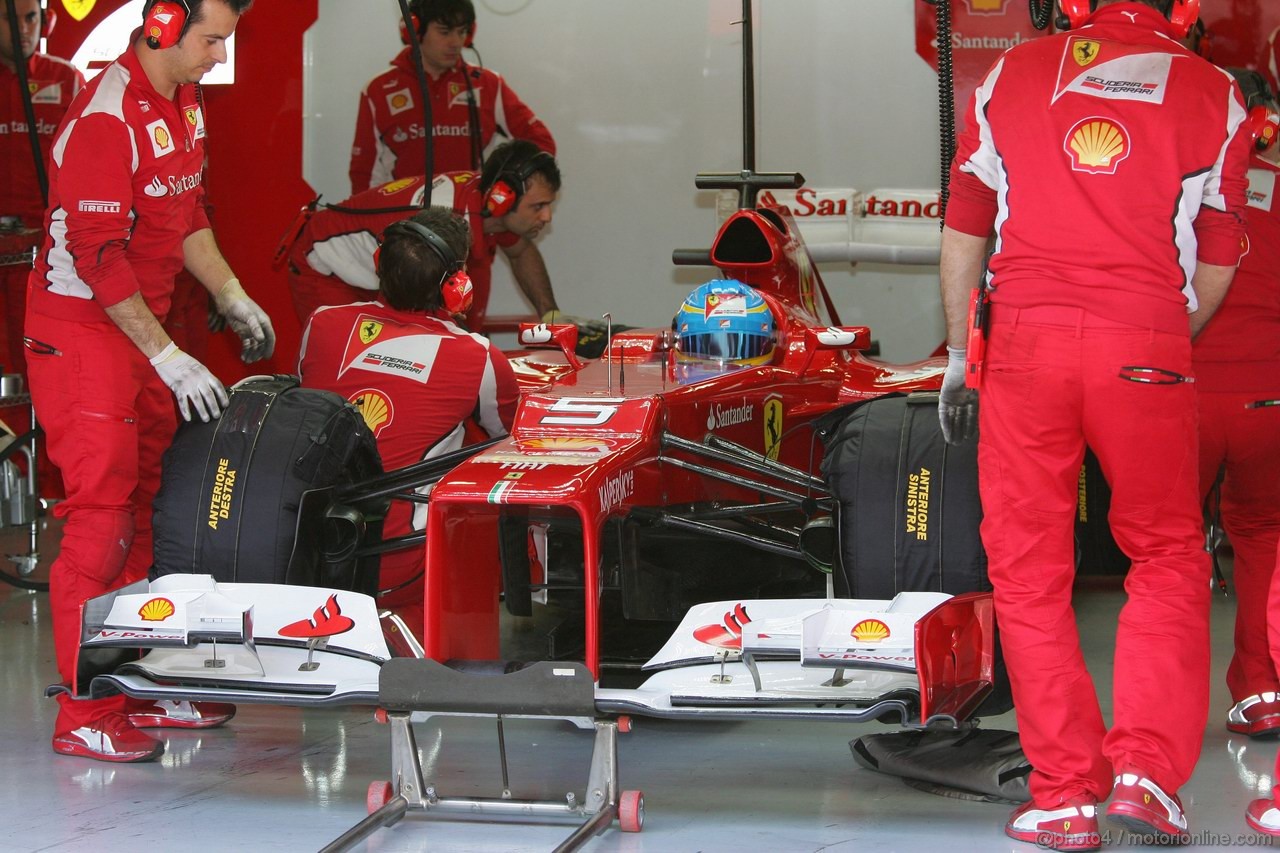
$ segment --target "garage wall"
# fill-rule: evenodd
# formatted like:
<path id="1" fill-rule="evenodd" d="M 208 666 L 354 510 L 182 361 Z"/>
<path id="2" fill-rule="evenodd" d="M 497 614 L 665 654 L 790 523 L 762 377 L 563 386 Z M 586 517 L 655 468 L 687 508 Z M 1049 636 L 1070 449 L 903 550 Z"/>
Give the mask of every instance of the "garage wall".
<path id="1" fill-rule="evenodd" d="M 715 232 L 714 193 L 696 191 L 692 179 L 698 170 L 734 171 L 741 166 L 741 93 L 739 0 L 476 0 L 479 48 L 485 64 L 501 72 L 554 133 L 565 182 L 553 226 L 540 239 L 562 309 L 590 316 L 610 311 L 618 323 L 666 325 L 686 291 L 711 275 L 709 270 L 676 269 L 669 261 L 673 247 L 706 247 Z M 914 52 L 914 0 L 764 0 L 756 3 L 758 169 L 803 172 L 810 186 L 933 188 L 938 186 L 936 75 Z M 395 0 L 319 0 L 319 19 L 306 38 L 304 108 L 304 176 L 329 201 L 349 195 L 346 167 L 359 90 L 398 50 Z M 869 323 L 889 360 L 925 357 L 943 337 L 935 268 L 835 264 L 822 267 L 845 323 Z M 502 260 L 496 263 L 492 313 L 519 313 L 523 306 Z"/>

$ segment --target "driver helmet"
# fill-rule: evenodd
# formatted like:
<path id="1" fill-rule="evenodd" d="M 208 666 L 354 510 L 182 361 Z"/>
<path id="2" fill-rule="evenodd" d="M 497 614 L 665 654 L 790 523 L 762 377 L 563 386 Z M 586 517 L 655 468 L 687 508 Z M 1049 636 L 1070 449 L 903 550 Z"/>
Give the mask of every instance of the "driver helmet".
<path id="1" fill-rule="evenodd" d="M 774 321 L 768 305 L 759 293 L 744 283 L 733 279 L 719 279 L 710 281 L 696 288 L 686 297 L 673 321 L 678 354 L 684 359 L 717 362 L 722 365 L 749 366 L 764 364 L 770 361 L 774 344 Z"/>

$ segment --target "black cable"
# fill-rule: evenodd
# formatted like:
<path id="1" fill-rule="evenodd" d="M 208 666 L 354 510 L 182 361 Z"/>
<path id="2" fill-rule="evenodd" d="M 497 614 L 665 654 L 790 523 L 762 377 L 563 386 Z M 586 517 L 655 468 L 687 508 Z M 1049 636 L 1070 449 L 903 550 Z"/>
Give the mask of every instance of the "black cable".
<path id="1" fill-rule="evenodd" d="M 414 63 L 422 106 L 424 124 L 425 170 L 426 181 L 423 207 L 430 207 L 433 171 L 434 128 L 428 84 L 421 49 L 421 35 L 413 24 L 413 17 L 409 9 L 408 0 L 398 0 L 405 32 L 410 34 L 409 40 L 409 49 Z"/>
<path id="2" fill-rule="evenodd" d="M 11 38 L 11 46 L 19 88 L 22 99 L 34 164 L 44 206 L 48 207 L 48 178 L 39 141 L 39 131 L 34 110 L 27 71 L 28 60 L 23 53 L 16 4 L 11 2 L 6 4 L 7 21 Z M 41 8 L 41 19 L 43 22 L 43 8 Z"/>
<path id="3" fill-rule="evenodd" d="M 940 151 L 941 167 L 939 212 L 941 228 L 945 222 L 946 210 L 949 198 L 949 180 L 951 165 L 955 155 L 956 142 L 955 135 L 953 62 L 951 39 L 951 15 L 950 2 L 936 2 L 936 39 L 938 54 L 938 87 L 940 126 Z"/>
<path id="4" fill-rule="evenodd" d="M 1028 0 L 1029 4 L 1029 12 L 1032 26 L 1037 30 L 1042 31 L 1048 28 L 1051 20 L 1054 7 L 1054 0 Z"/>
<path id="5" fill-rule="evenodd" d="M 468 110 L 468 118 L 471 146 L 471 163 L 472 170 L 477 172 L 481 170 L 483 159 L 483 149 L 481 143 L 482 127 L 478 104 L 471 80 L 472 76 L 479 78 L 480 74 L 479 69 L 473 71 L 464 60 L 462 66 L 462 72 L 467 94 Z"/>

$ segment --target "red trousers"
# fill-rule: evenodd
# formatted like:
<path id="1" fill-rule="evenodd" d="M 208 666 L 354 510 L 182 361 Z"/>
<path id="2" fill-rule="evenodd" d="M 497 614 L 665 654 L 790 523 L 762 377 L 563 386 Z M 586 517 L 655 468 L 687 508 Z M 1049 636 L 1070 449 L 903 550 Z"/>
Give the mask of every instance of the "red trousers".
<path id="1" fill-rule="evenodd" d="M 1035 769 L 1029 783 L 1036 805 L 1046 809 L 1080 793 L 1106 799 L 1116 771 L 1138 769 L 1171 793 L 1188 780 L 1199 754 L 1208 711 L 1209 653 L 1209 561 L 1203 549 L 1197 490 L 1196 405 L 1192 384 L 1146 384 L 1120 378 L 1125 367 L 1150 367 L 1191 376 L 1190 337 L 1128 327 L 1073 309 L 1050 307 L 1020 310 L 997 305 L 994 310 L 980 400 L 979 475 L 984 516 L 982 532 L 1023 748 Z M 1073 521 L 1079 472 L 1086 442 L 1096 454 L 1113 492 L 1109 521 L 1116 541 L 1133 562 L 1124 583 L 1128 599 L 1120 614 L 1115 647 L 1112 727 L 1108 732 L 1081 652 L 1072 598 L 1074 571 Z"/>
<path id="2" fill-rule="evenodd" d="M 1234 654 L 1226 676 L 1233 703 L 1262 692 L 1280 691 L 1280 671 L 1272 661 L 1267 642 L 1270 622 L 1280 620 L 1280 601 L 1269 615 L 1268 594 L 1275 568 L 1277 543 L 1280 539 L 1280 407 L 1246 409 L 1246 404 L 1265 398 L 1280 398 L 1280 392 L 1216 392 L 1198 388 L 1200 427 L 1200 492 L 1203 498 L 1209 491 L 1220 469 L 1226 467 L 1221 494 L 1221 517 L 1234 551 L 1234 581 L 1237 605 Z"/>
<path id="3" fill-rule="evenodd" d="M 80 629 L 79 612 L 82 601 L 145 577 L 152 562 L 151 506 L 160 482 L 162 456 L 177 426 L 174 398 L 143 354 L 112 323 L 78 323 L 32 313 L 27 319 L 27 335 L 57 352 L 43 354 L 28 350 L 28 371 L 37 415 L 46 429 L 49 456 L 63 473 L 68 498 L 54 509 L 65 520 L 61 549 L 50 570 L 50 598 L 56 659 L 60 676 L 67 685 L 73 682 Z M 124 706 L 124 696 L 92 701 L 62 702 L 59 731 Z"/>

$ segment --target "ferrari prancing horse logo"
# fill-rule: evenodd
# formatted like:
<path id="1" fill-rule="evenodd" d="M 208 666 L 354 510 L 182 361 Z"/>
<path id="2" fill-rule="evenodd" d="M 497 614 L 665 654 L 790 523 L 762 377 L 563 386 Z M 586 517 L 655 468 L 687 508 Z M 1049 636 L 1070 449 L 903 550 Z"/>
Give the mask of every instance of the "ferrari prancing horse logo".
<path id="1" fill-rule="evenodd" d="M 1090 65 L 1099 55 L 1100 45 L 1097 41 L 1081 39 L 1074 42 L 1071 49 L 1073 57 L 1077 64 L 1082 67 Z"/>
<path id="2" fill-rule="evenodd" d="M 359 329 L 359 337 L 362 343 L 368 344 L 375 340 L 383 329 L 383 323 L 370 320 L 361 323 Z"/>
<path id="3" fill-rule="evenodd" d="M 783 413 L 783 407 L 781 397 L 771 397 L 765 401 L 763 410 L 764 414 L 764 447 L 767 458 L 777 461 L 782 437 Z"/>

